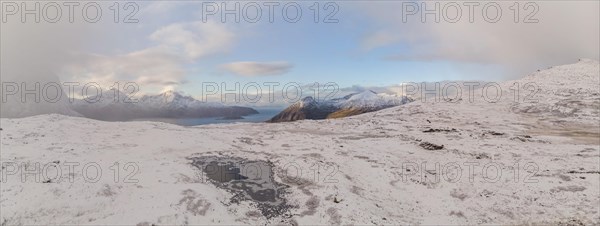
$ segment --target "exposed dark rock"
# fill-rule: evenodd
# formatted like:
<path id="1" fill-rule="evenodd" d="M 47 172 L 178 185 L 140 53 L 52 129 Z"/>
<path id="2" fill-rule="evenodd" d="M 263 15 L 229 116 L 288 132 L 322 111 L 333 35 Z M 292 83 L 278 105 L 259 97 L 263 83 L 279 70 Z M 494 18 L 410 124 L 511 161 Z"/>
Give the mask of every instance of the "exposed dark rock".
<path id="1" fill-rule="evenodd" d="M 485 135 L 489 135 L 487 134 L 491 135 L 496 136 L 501 136 L 505 135 L 505 133 L 493 131 L 486 131 L 482 134 Z"/>
<path id="2" fill-rule="evenodd" d="M 334 197 L 334 201 L 333 199 L 334 203 L 339 203 L 343 201 L 343 199 L 339 199 L 336 197 Z"/>
<path id="3" fill-rule="evenodd" d="M 581 171 L 571 170 L 566 173 L 573 174 L 600 174 L 600 171 Z"/>
<path id="4" fill-rule="evenodd" d="M 319 104 L 314 98 L 310 97 L 305 97 L 300 101 L 288 107 L 267 122 L 282 122 L 302 120 L 307 119 L 311 119 L 315 120 L 320 119 L 326 119 L 328 115 L 334 112 L 339 109 L 332 105 L 323 104 Z"/>
<path id="5" fill-rule="evenodd" d="M 450 129 L 434 129 L 430 128 L 421 132 L 426 133 L 443 132 L 448 132 L 446 133 L 453 132 L 457 132 L 459 131 L 454 128 Z"/>
<path id="6" fill-rule="evenodd" d="M 444 148 L 444 145 L 438 145 L 427 142 L 422 142 L 418 145 L 427 150 L 440 150 Z"/>

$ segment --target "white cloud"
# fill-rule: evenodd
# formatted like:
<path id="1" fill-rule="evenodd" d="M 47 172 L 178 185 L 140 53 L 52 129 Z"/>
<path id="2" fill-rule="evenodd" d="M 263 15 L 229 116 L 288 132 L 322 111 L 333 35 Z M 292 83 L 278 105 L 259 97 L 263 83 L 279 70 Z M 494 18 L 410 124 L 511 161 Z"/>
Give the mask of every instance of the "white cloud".
<path id="1" fill-rule="evenodd" d="M 429 15 L 427 23 L 422 23 L 420 14 L 409 16 L 407 24 L 402 22 L 401 3 L 388 2 L 368 5 L 362 12 L 366 12 L 373 23 L 374 31 L 365 36 L 361 45 L 362 49 L 370 50 L 378 48 L 387 48 L 386 53 L 398 46 L 403 48 L 383 58 L 388 60 L 409 61 L 442 61 L 471 64 L 486 64 L 501 65 L 509 70 L 512 76 L 519 76 L 542 67 L 573 62 L 580 58 L 599 58 L 600 46 L 600 33 L 599 2 L 595 1 L 568 2 L 554 1 L 538 2 L 539 12 L 534 16 L 540 21 L 536 23 L 523 23 L 523 18 L 531 12 L 532 8 L 520 10 L 520 23 L 513 22 L 513 12 L 508 8 L 515 2 L 498 2 L 504 11 L 499 22 L 491 23 L 484 21 L 481 12 L 484 1 L 475 10 L 474 23 L 469 23 L 467 7 L 463 7 L 462 17 L 458 23 L 447 23 L 442 17 L 440 23 L 435 23 L 433 15 Z M 427 2 L 429 8 L 433 8 L 434 2 Z M 442 6 L 447 3 L 441 2 Z"/>
<path id="2" fill-rule="evenodd" d="M 231 49 L 234 39 L 234 34 L 226 28 L 224 24 L 218 24 L 214 22 L 209 22 L 205 23 L 198 21 L 197 22 L 172 24 L 159 29 L 150 36 L 151 39 L 157 41 L 163 46 L 183 53 L 190 59 L 195 59 L 214 54 L 226 52 Z"/>
<path id="3" fill-rule="evenodd" d="M 0 67 L 3 81 L 25 77 L 29 80 L 45 81 L 47 77 L 58 76 L 63 81 L 84 83 L 95 82 L 105 86 L 110 86 L 116 82 L 132 81 L 138 83 L 141 89 L 161 90 L 166 86 L 173 87 L 185 83 L 189 65 L 212 55 L 227 53 L 231 50 L 236 40 L 236 34 L 232 30 L 238 26 L 212 22 L 203 23 L 195 20 L 190 20 L 197 11 L 191 3 L 167 4 L 154 2 L 140 4 L 142 8 L 136 16 L 141 22 L 137 24 L 114 23 L 111 18 L 104 18 L 96 24 L 87 23 L 79 17 L 71 24 L 65 19 L 55 24 L 43 22 L 39 23 L 21 23 L 17 14 L 10 18 L 9 22 L 2 24 L 0 55 L 2 67 Z M 100 3 L 103 9 L 110 7 L 113 3 Z"/>
<path id="4" fill-rule="evenodd" d="M 142 90 L 159 91 L 168 87 L 172 89 L 185 82 L 186 71 L 185 66 L 201 58 L 216 54 L 227 52 L 233 44 L 234 34 L 226 28 L 224 24 L 193 22 L 188 23 L 178 23 L 165 26 L 152 33 L 149 38 L 157 43 L 147 48 L 119 55 L 113 55 L 81 54 L 78 60 L 72 62 L 65 68 L 64 72 L 72 76 L 71 80 L 75 79 L 80 82 L 95 82 L 107 87 L 119 81 L 132 81 L 137 83 Z"/>
<path id="5" fill-rule="evenodd" d="M 250 77 L 255 76 L 278 75 L 284 74 L 290 71 L 293 65 L 287 62 L 282 61 L 272 62 L 251 62 L 236 62 L 220 65 L 220 68 L 231 73 L 242 76 L 246 76 Z"/>
<path id="6" fill-rule="evenodd" d="M 83 55 L 79 61 L 65 68 L 65 73 L 74 76 L 68 80 L 84 83 L 87 82 L 95 82 L 104 86 L 109 86 L 116 82 L 129 81 L 138 83 L 141 86 L 156 86 L 159 88 L 163 86 L 179 84 L 186 72 L 182 69 L 181 59 L 175 55 L 161 48 L 156 48 L 151 48 L 116 56 L 94 55 Z M 149 87 L 139 87 L 143 89 Z"/>

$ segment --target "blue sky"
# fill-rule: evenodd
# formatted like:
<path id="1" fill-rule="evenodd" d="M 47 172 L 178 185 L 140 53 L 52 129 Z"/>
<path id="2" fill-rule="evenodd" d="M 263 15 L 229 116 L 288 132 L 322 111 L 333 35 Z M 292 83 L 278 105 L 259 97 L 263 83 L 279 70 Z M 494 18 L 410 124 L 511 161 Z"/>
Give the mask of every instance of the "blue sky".
<path id="1" fill-rule="evenodd" d="M 517 77 L 517 73 L 556 63 L 561 60 L 568 62 L 577 60 L 568 58 L 544 62 L 532 61 L 528 68 L 515 70 L 503 59 L 495 59 L 484 61 L 455 59 L 451 56 L 432 60 L 390 60 L 388 56 L 399 55 L 410 55 L 424 47 L 420 43 L 418 48 L 413 46 L 411 42 L 401 40 L 374 48 L 364 48 L 365 39 L 381 30 L 392 30 L 396 33 L 415 32 L 415 26 L 427 28 L 428 24 L 415 24 L 401 23 L 393 14 L 398 14 L 402 6 L 394 3 L 338 2 L 340 9 L 335 16 L 339 23 L 313 23 L 311 12 L 307 10 L 311 2 L 302 2 L 303 18 L 297 23 L 288 23 L 276 14 L 274 23 L 267 23 L 265 17 L 257 24 L 225 22 L 225 26 L 231 26 L 241 37 L 236 41 L 232 52 L 203 59 L 189 67 L 195 72 L 187 77 L 191 84 L 183 87 L 193 88 L 194 84 L 202 81 L 231 82 L 270 81 L 307 83 L 318 82 L 336 82 L 342 87 L 355 85 L 370 86 L 386 86 L 408 81 L 471 80 L 500 80 Z M 293 65 L 289 72 L 279 75 L 245 77 L 221 71 L 214 66 L 236 61 L 252 61 L 261 62 L 284 61 Z M 505 30 L 520 26 L 517 30 L 547 31 L 546 25 L 534 24 L 530 25 L 510 24 L 512 18 L 506 18 L 501 21 L 506 23 Z M 495 26 L 479 20 L 469 32 L 487 32 Z M 190 16 L 180 19 L 191 20 L 200 19 L 200 2 L 194 7 L 188 7 Z M 588 52 L 581 53 L 582 57 L 590 56 L 594 58 L 594 50 L 599 47 L 590 43 L 591 38 L 580 44 L 589 46 Z M 546 18 L 555 13 L 569 15 L 569 11 L 564 9 L 559 12 L 550 12 L 537 16 Z M 551 11 L 553 7 L 562 7 L 562 5 L 540 5 L 541 9 Z M 383 23 L 379 22 L 380 18 L 371 14 L 384 14 Z M 597 30 L 592 23 L 585 23 L 591 25 L 583 29 Z M 572 12 L 582 13 L 578 7 L 573 7 Z M 514 48 L 514 54 L 519 56 L 519 49 Z M 369 8 L 361 8 L 366 4 L 370 4 Z M 583 23 L 576 18 L 572 22 Z M 207 18 L 218 19 L 218 15 Z M 235 3 L 228 2 L 228 7 Z M 466 33 L 464 39 L 470 38 Z M 489 48 L 492 52 L 496 48 Z"/>
<path id="2" fill-rule="evenodd" d="M 251 25 L 252 32 L 239 27 L 245 35 L 242 40 L 238 40 L 232 53 L 202 60 L 191 68 L 212 68 L 213 70 L 202 70 L 198 73 L 190 76 L 191 81 L 221 81 L 230 82 L 241 81 L 246 82 L 260 80 L 286 82 L 335 82 L 343 86 L 361 85 L 370 86 L 383 86 L 408 81 L 433 81 L 449 79 L 469 79 L 469 76 L 460 74 L 451 62 L 440 61 L 434 62 L 423 62 L 417 61 L 407 62 L 387 60 L 385 56 L 400 52 L 410 52 L 405 43 L 399 43 L 382 48 L 364 50 L 361 46 L 361 41 L 373 31 L 370 22 L 357 15 L 353 15 L 350 8 L 346 14 L 343 7 L 351 5 L 342 3 L 340 13 L 336 15 L 339 23 L 314 23 L 306 11 L 302 19 L 297 23 L 289 23 L 280 18 L 276 19 L 273 24 L 262 21 L 255 25 Z M 280 75 L 246 78 L 217 71 L 212 66 L 233 61 L 286 61 L 293 64 L 293 68 L 287 73 Z M 488 70 L 496 67 L 492 64 L 464 64 Z M 305 10 L 309 7 L 303 4 Z M 241 26 L 247 25 L 242 22 Z"/>
<path id="3" fill-rule="evenodd" d="M 138 83 L 144 93 L 154 93 L 172 89 L 198 96 L 201 82 L 233 83 L 266 82 L 296 82 L 301 84 L 335 82 L 341 87 L 360 86 L 390 86 L 405 82 L 453 80 L 477 80 L 496 81 L 517 78 L 544 67 L 574 62 L 579 58 L 599 58 L 599 3 L 595 1 L 569 1 L 535 2 L 539 12 L 535 14 L 536 23 L 523 23 L 525 11 L 520 14 L 519 22 L 514 22 L 509 8 L 513 2 L 500 2 L 499 6 L 503 9 L 503 17 L 494 23 L 486 22 L 481 16 L 481 7 L 475 10 L 475 22 L 470 24 L 464 11 L 460 20 L 454 24 L 443 20 L 436 24 L 430 14 L 423 23 L 419 14 L 409 15 L 407 23 L 403 21 L 403 2 L 383 1 L 369 1 L 335 2 L 340 9 L 335 17 L 339 23 L 314 23 L 309 6 L 315 2 L 305 1 L 299 2 L 304 14 L 298 23 L 288 23 L 281 17 L 283 1 L 275 11 L 274 23 L 269 23 L 264 7 L 262 19 L 258 23 L 239 22 L 221 22 L 219 13 L 202 22 L 202 1 L 154 1 L 137 3 L 140 8 L 135 17 L 140 21 L 132 24 L 114 23 L 108 10 L 109 3 L 102 3 L 105 10 L 103 19 L 97 23 L 87 23 L 80 18 L 74 23 L 42 24 L 24 24 L 14 20 L 3 24 L 2 40 L 3 72 L 17 71 L 21 72 L 29 68 L 18 62 L 38 60 L 33 62 L 39 70 L 55 72 L 63 80 L 112 84 L 117 81 L 132 81 Z M 427 1 L 425 7 L 431 7 L 438 2 L 443 8 L 448 2 Z M 321 19 L 330 12 L 322 10 Z M 226 1 L 227 5 L 233 7 L 234 1 Z M 240 2 L 242 7 L 253 2 Z M 423 7 L 422 2 L 415 1 L 418 7 Z"/>

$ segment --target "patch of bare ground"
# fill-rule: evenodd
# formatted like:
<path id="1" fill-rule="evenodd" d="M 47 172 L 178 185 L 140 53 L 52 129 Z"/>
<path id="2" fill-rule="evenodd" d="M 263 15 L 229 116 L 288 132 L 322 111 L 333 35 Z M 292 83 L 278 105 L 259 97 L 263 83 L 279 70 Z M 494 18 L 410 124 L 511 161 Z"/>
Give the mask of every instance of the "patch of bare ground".
<path id="1" fill-rule="evenodd" d="M 549 136 L 566 137 L 572 139 L 574 143 L 581 144 L 600 145 L 600 128 L 596 125 L 578 124 L 572 123 L 556 124 L 550 125 L 547 123 L 540 123 L 540 125 L 535 128 L 530 129 L 527 133 L 536 135 Z"/>

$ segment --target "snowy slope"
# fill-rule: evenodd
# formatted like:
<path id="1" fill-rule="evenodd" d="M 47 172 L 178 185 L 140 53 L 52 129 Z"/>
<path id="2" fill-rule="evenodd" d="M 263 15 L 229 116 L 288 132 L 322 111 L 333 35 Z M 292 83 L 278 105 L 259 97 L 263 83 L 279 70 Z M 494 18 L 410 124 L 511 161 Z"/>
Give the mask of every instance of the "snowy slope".
<path id="1" fill-rule="evenodd" d="M 573 64 L 557 66 L 535 72 L 519 80 L 505 83 L 504 86 L 512 86 L 516 83 L 523 87 L 521 91 L 524 96 L 518 103 L 512 106 L 513 111 L 543 115 L 552 115 L 564 118 L 567 120 L 591 120 L 596 118 L 600 111 L 600 91 L 598 86 L 600 83 L 600 76 L 598 76 L 600 69 L 598 61 L 587 59 L 581 59 L 578 63 Z"/>
<path id="2" fill-rule="evenodd" d="M 464 224 L 592 225 L 600 223 L 600 115 L 562 115 L 549 112 L 535 113 L 516 111 L 519 106 L 553 106 L 560 101 L 555 98 L 588 98 L 593 102 L 600 85 L 594 82 L 600 75 L 597 69 L 598 61 L 556 67 L 509 83 L 534 81 L 544 88 L 537 103 L 515 102 L 509 92 L 494 104 L 477 97 L 472 103 L 464 99 L 457 102 L 413 102 L 399 106 L 336 120 L 308 120 L 285 123 L 248 123 L 209 125 L 185 127 L 155 122 L 106 122 L 56 115 L 47 115 L 18 119 L 1 119 L 0 144 L 2 165 L 12 172 L 9 162 L 29 164 L 58 162 L 63 165 L 64 179 L 36 183 L 30 175 L 24 183 L 19 174 L 8 173 L 1 181 L 1 224 L 75 224 L 79 225 L 128 224 L 148 225 L 265 224 L 333 225 Z M 207 179 L 204 172 L 193 166 L 191 159 L 204 156 L 227 156 L 255 161 L 266 161 L 273 166 L 273 179 L 286 186 L 284 196 L 290 208 L 283 214 L 268 218 L 263 215 L 258 202 L 245 200 L 234 202 L 239 196 Z M 97 182 L 86 182 L 82 172 L 83 166 L 92 162 L 98 164 L 104 172 Z M 560 89 L 589 89 L 591 92 L 575 92 L 563 97 Z M 593 112 L 596 105 L 578 105 L 578 112 Z M 117 183 L 111 167 L 117 161 L 121 169 Z M 80 163 L 71 175 L 64 163 Z M 138 168 L 123 168 L 129 162 L 135 163 Z M 579 73 L 572 73 L 564 68 L 580 68 Z M 123 182 L 132 171 L 134 181 Z"/>

